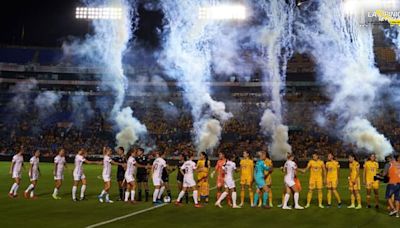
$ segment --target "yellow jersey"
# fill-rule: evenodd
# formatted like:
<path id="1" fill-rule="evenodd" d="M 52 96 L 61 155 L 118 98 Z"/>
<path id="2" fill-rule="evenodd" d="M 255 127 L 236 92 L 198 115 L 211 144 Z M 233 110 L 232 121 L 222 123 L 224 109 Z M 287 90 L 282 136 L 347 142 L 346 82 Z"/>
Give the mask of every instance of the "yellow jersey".
<path id="1" fill-rule="evenodd" d="M 310 160 L 307 166 L 310 170 L 310 179 L 322 179 L 324 166 L 324 162 L 321 160 L 316 160 L 318 161 L 312 160 Z"/>
<path id="2" fill-rule="evenodd" d="M 327 175 L 327 180 L 334 181 L 332 180 L 337 180 L 338 176 L 338 172 L 340 168 L 340 165 L 338 161 L 334 160 L 330 161 L 327 161 L 325 167 L 326 165 Z"/>
<path id="3" fill-rule="evenodd" d="M 269 169 L 271 170 L 273 168 L 273 164 L 271 159 L 266 158 L 264 161 L 265 165 L 271 168 Z M 272 176 L 270 175 L 268 175 L 265 179 L 267 183 L 267 185 L 270 185 L 272 180 Z M 265 171 L 265 173 L 266 175 L 269 171 Z"/>
<path id="4" fill-rule="evenodd" d="M 247 159 L 242 159 L 240 162 L 241 172 L 241 176 L 252 177 L 253 177 L 254 165 L 254 161 L 252 159 L 246 158 Z"/>
<path id="5" fill-rule="evenodd" d="M 206 167 L 205 160 L 199 160 L 197 161 L 197 165 L 198 175 L 197 173 L 198 178 L 202 178 L 208 175 L 209 169 L 210 168 Z"/>
<path id="6" fill-rule="evenodd" d="M 350 173 L 350 177 L 349 175 L 350 180 L 355 181 L 357 177 L 357 171 L 359 171 L 360 164 L 358 163 L 360 162 L 354 161 L 349 164 Z M 359 179 L 359 176 L 358 177 Z"/>
<path id="7" fill-rule="evenodd" d="M 369 161 L 369 160 L 365 162 L 363 167 L 365 171 L 365 175 L 366 181 L 367 183 L 372 182 L 374 182 L 374 175 L 375 177 L 378 172 L 379 168 L 379 166 L 378 162 L 374 161 Z"/>

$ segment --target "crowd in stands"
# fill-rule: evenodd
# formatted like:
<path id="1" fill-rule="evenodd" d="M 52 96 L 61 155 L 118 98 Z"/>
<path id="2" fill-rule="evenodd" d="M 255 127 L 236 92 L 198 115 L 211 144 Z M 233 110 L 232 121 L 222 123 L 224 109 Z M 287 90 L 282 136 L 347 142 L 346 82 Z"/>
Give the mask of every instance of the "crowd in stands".
<path id="1" fill-rule="evenodd" d="M 114 146 L 115 140 L 115 134 L 111 123 L 106 115 L 98 108 L 93 108 L 91 115 L 87 117 L 87 110 L 82 110 L 86 113 L 78 113 L 66 102 L 55 105 L 53 112 L 44 118 L 42 110 L 32 107 L 20 113 L 8 109 L 9 105 L 4 103 L 1 107 L 0 136 L 0 154 L 11 154 L 21 145 L 26 146 L 28 153 L 39 148 L 44 156 L 53 156 L 59 147 L 64 147 L 68 153 L 73 154 L 81 147 L 85 147 L 91 155 L 100 154 L 104 145 Z M 321 105 L 326 104 L 326 99 L 318 94 L 305 96 L 299 92 L 285 96 L 284 114 L 283 118 L 290 128 L 289 141 L 294 151 L 300 159 L 306 159 L 315 151 L 323 155 L 332 152 L 340 158 L 344 158 L 351 151 L 356 149 L 354 145 L 345 144 L 336 133 L 331 131 L 329 127 L 320 127 L 315 120 L 315 116 Z M 172 109 L 167 109 L 156 103 L 150 104 L 131 103 L 130 105 L 134 110 L 134 115 L 148 128 L 148 138 L 140 142 L 140 146 L 150 150 L 154 148 L 165 151 L 171 156 L 178 155 L 181 151 L 196 150 L 192 140 L 192 122 L 190 111 L 177 103 Z M 235 116 L 224 124 L 221 143 L 213 152 L 215 156 L 218 151 L 227 151 L 239 155 L 244 150 L 254 151 L 267 149 L 269 138 L 260 133 L 259 121 L 267 104 L 256 100 L 246 100 L 230 110 Z M 396 113 L 392 111 L 388 111 L 372 118 L 372 122 L 377 129 L 388 137 L 396 151 L 400 151 L 400 127 L 398 123 Z"/>

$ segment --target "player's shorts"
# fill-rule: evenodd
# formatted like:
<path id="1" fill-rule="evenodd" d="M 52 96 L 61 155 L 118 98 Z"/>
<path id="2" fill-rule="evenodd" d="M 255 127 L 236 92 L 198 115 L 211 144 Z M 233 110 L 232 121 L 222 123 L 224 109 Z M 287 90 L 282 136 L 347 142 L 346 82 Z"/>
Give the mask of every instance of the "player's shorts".
<path id="1" fill-rule="evenodd" d="M 54 176 L 54 180 L 63 180 L 64 179 L 64 175 L 62 174 L 57 174 Z"/>
<path id="2" fill-rule="evenodd" d="M 138 172 L 136 176 L 137 178 L 137 182 L 141 183 L 144 182 L 148 182 L 148 176 L 147 172 Z"/>
<path id="3" fill-rule="evenodd" d="M 162 175 L 162 180 L 164 183 L 168 183 L 169 181 L 169 175 L 168 174 L 166 175 Z"/>
<path id="4" fill-rule="evenodd" d="M 264 177 L 257 178 L 256 176 L 255 181 L 256 187 L 259 189 L 264 187 L 266 184 Z"/>
<path id="5" fill-rule="evenodd" d="M 351 181 L 349 179 L 349 190 L 352 191 L 360 190 L 361 186 L 360 180 L 359 178 L 356 182 L 356 184 L 355 184 Z"/>
<path id="6" fill-rule="evenodd" d="M 111 176 L 109 175 L 102 175 L 103 181 L 106 182 L 110 182 L 111 180 Z"/>
<path id="7" fill-rule="evenodd" d="M 21 172 L 14 172 L 13 171 L 12 176 L 13 179 L 18 178 L 20 179 L 21 177 Z"/>
<path id="8" fill-rule="evenodd" d="M 117 181 L 123 181 L 125 179 L 125 175 L 124 172 L 120 172 L 118 173 L 117 171 Z"/>
<path id="9" fill-rule="evenodd" d="M 135 179 L 133 175 L 129 175 L 125 174 L 124 177 L 126 182 L 129 183 L 136 181 L 135 180 Z"/>
<path id="10" fill-rule="evenodd" d="M 253 181 L 253 178 L 250 176 L 241 176 L 240 183 L 242 185 L 251 185 Z"/>
<path id="11" fill-rule="evenodd" d="M 235 181 L 232 179 L 226 179 L 224 184 L 225 188 L 232 189 L 236 187 L 235 185 Z"/>
<path id="12" fill-rule="evenodd" d="M 82 179 L 86 179 L 85 174 L 81 173 L 82 174 L 76 174 L 74 173 L 73 175 L 74 181 L 81 181 Z"/>
<path id="13" fill-rule="evenodd" d="M 371 189 L 378 190 L 379 188 L 379 181 L 367 181 L 366 183 L 366 187 L 367 189 Z"/>
<path id="14" fill-rule="evenodd" d="M 322 189 L 323 187 L 323 182 L 322 178 L 314 179 L 315 178 L 309 180 L 309 188 L 310 190 L 317 189 Z"/>
<path id="15" fill-rule="evenodd" d="M 183 187 L 188 188 L 196 186 L 196 183 L 194 179 L 190 177 L 184 177 L 183 183 Z"/>
<path id="16" fill-rule="evenodd" d="M 338 180 L 336 179 L 327 179 L 327 183 L 326 184 L 327 188 L 337 188 L 338 184 Z"/>
<path id="17" fill-rule="evenodd" d="M 217 178 L 217 187 L 220 188 L 224 186 L 225 184 L 224 177 L 219 175 Z"/>
<path id="18" fill-rule="evenodd" d="M 396 201 L 400 201 L 400 184 L 388 184 L 386 188 L 386 192 L 385 197 L 386 199 L 390 199 L 393 195 Z"/>
<path id="19" fill-rule="evenodd" d="M 293 178 L 285 177 L 284 179 L 285 185 L 291 188 L 295 186 L 296 183 L 295 182 Z"/>
<path id="20" fill-rule="evenodd" d="M 153 175 L 152 179 L 153 181 L 153 185 L 156 186 L 161 186 L 163 184 L 163 180 L 161 178 L 157 177 L 154 177 Z"/>
<path id="21" fill-rule="evenodd" d="M 31 181 L 35 181 L 39 179 L 39 174 L 37 173 L 29 173 L 29 176 Z"/>

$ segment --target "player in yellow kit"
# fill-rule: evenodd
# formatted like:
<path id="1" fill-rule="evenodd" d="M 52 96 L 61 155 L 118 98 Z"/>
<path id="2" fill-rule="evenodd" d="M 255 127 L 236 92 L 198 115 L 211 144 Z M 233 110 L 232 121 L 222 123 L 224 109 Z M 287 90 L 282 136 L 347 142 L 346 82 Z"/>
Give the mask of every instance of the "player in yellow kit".
<path id="1" fill-rule="evenodd" d="M 377 174 L 379 169 L 379 165 L 377 161 L 376 160 L 376 156 L 373 152 L 373 154 L 371 154 L 369 158 L 364 164 L 363 169 L 364 167 L 363 178 L 363 184 L 366 185 L 367 193 L 366 200 L 368 209 L 369 208 L 371 208 L 370 201 L 371 195 L 371 191 L 373 188 L 375 199 L 375 208 L 378 209 L 379 207 L 379 181 L 375 181 L 374 178 Z"/>
<path id="2" fill-rule="evenodd" d="M 320 208 L 324 208 L 323 204 L 322 203 L 323 198 L 322 191 L 323 185 L 323 181 L 326 172 L 324 163 L 323 161 L 319 159 L 319 155 L 315 152 L 312 156 L 312 160 L 310 160 L 305 170 L 304 171 L 310 170 L 309 187 L 309 191 L 307 197 L 307 205 L 304 207 L 306 208 L 310 207 L 310 204 L 312 199 L 312 195 L 314 190 L 317 189 L 318 193 L 318 205 Z"/>
<path id="3" fill-rule="evenodd" d="M 253 180 L 254 166 L 254 162 L 250 157 L 250 155 L 248 151 L 244 151 L 243 154 L 243 158 L 240 162 L 241 178 L 240 176 L 241 192 L 241 200 L 240 207 L 242 207 L 244 203 L 245 195 L 245 187 L 247 186 L 249 193 L 250 203 L 253 208 L 253 195 L 252 188 Z"/>
<path id="4" fill-rule="evenodd" d="M 351 205 L 347 207 L 350 208 L 361 209 L 362 207 L 361 203 L 360 186 L 361 186 L 360 179 L 360 172 L 359 174 L 360 165 L 356 158 L 354 154 L 350 154 L 352 155 L 349 155 L 349 167 L 350 171 L 349 176 L 349 188 L 351 196 Z M 356 198 L 358 204 L 359 205 L 355 206 L 355 202 Z"/>
<path id="5" fill-rule="evenodd" d="M 265 177 L 266 184 L 269 188 L 269 193 L 268 191 L 269 199 L 269 206 L 272 207 L 273 207 L 272 199 L 272 179 L 273 165 L 272 161 L 269 156 L 269 153 L 266 153 L 266 159 L 264 161 L 265 165 L 269 167 L 270 168 L 269 171 L 266 171 L 266 179 Z"/>
<path id="6" fill-rule="evenodd" d="M 328 207 L 332 206 L 331 205 L 332 193 L 332 191 L 338 203 L 338 208 L 341 208 L 341 199 L 339 194 L 337 190 L 339 175 L 340 165 L 338 161 L 336 161 L 334 156 L 331 152 L 328 155 L 328 160 L 325 165 L 326 169 L 326 177 L 327 195 L 327 199 Z"/>
<path id="7" fill-rule="evenodd" d="M 199 193 L 199 201 L 208 203 L 209 197 L 209 172 L 210 162 L 208 158 L 208 156 L 205 152 L 201 152 L 200 154 L 200 158 L 197 163 L 197 182 Z"/>

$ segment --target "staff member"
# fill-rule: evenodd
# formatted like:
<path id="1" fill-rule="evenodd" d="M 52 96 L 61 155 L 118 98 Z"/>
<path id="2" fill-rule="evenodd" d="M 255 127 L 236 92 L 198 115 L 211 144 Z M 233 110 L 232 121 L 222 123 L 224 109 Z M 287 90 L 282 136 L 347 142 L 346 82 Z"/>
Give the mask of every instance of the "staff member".
<path id="1" fill-rule="evenodd" d="M 391 211 L 390 211 L 389 215 L 391 216 L 396 215 L 396 217 L 400 217 L 399 213 L 400 211 L 400 159 L 399 155 L 395 155 L 393 159 L 388 163 L 385 165 L 385 169 L 384 170 L 383 175 L 388 177 L 388 184 L 386 190 L 386 198 L 388 201 L 389 206 Z M 394 196 L 394 201 L 391 200 L 392 196 Z"/>

